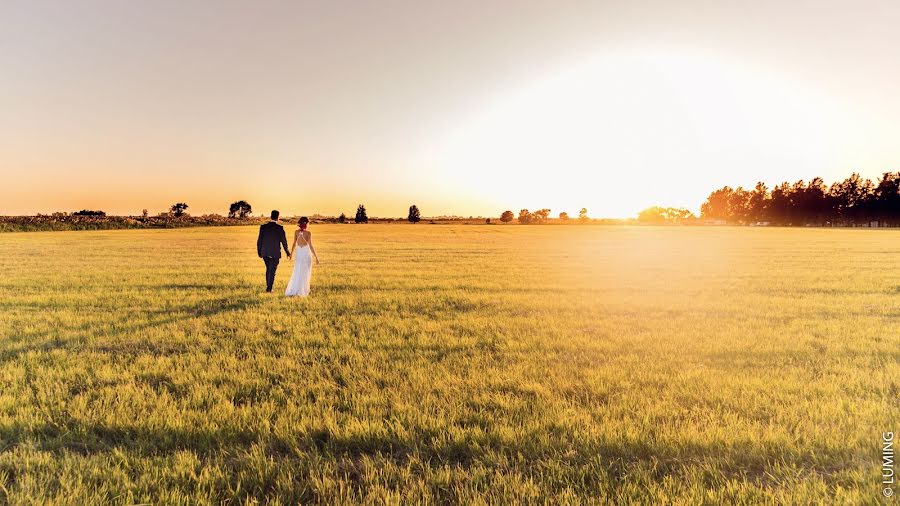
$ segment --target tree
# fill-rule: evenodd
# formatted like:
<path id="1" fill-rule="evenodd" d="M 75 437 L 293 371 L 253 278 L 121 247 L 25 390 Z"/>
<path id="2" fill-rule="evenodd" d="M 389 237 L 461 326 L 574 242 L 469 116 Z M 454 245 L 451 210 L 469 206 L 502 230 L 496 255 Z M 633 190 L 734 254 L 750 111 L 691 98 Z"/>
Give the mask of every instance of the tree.
<path id="1" fill-rule="evenodd" d="M 411 223 L 417 223 L 421 220 L 420 211 L 416 205 L 411 205 L 409 208 L 408 216 L 407 220 Z"/>
<path id="2" fill-rule="evenodd" d="M 802 196 L 799 200 L 801 206 L 800 207 L 799 213 L 805 223 L 820 225 L 828 221 L 830 201 L 827 197 L 828 190 L 824 183 L 823 179 L 819 177 L 814 177 L 807 185 Z"/>
<path id="3" fill-rule="evenodd" d="M 706 201 L 701 206 L 701 217 L 711 219 L 730 220 L 731 216 L 729 205 L 733 191 L 728 185 L 718 190 L 713 191 L 708 197 Z"/>
<path id="4" fill-rule="evenodd" d="M 816 177 L 807 182 L 800 180 L 793 183 L 784 182 L 776 186 L 769 192 L 765 184 L 760 182 L 749 193 L 741 188 L 734 190 L 727 186 L 711 193 L 701 208 L 704 217 L 724 219 L 739 223 L 749 223 L 761 221 L 784 225 L 867 224 L 875 220 L 884 224 L 900 222 L 900 173 L 884 173 L 876 185 L 869 179 L 864 179 L 856 172 L 849 177 L 827 187 L 822 178 Z"/>
<path id="5" fill-rule="evenodd" d="M 241 200 L 230 204 L 228 216 L 230 218 L 245 218 L 252 213 L 252 208 L 250 204 L 243 200 Z"/>
<path id="6" fill-rule="evenodd" d="M 564 221 L 568 221 L 569 219 L 568 213 L 566 212 L 560 212 L 559 215 L 559 220 Z"/>
<path id="7" fill-rule="evenodd" d="M 895 173 L 885 172 L 876 187 L 874 192 L 875 216 L 882 224 L 900 224 L 900 172 Z"/>
<path id="8" fill-rule="evenodd" d="M 342 223 L 346 223 L 347 219 L 345 213 L 341 213 L 339 217 L 338 218 L 338 222 L 344 224 Z"/>
<path id="9" fill-rule="evenodd" d="M 645 209 L 639 213 L 638 220 L 644 223 L 653 223 L 657 224 L 670 223 L 678 223 L 682 221 L 695 218 L 692 212 L 683 208 L 661 207 L 655 206 Z"/>
<path id="10" fill-rule="evenodd" d="M 531 223 L 532 219 L 532 215 L 528 209 L 521 209 L 518 216 L 518 220 L 520 224 L 526 224 Z"/>
<path id="11" fill-rule="evenodd" d="M 514 218 L 514 213 L 510 210 L 506 210 L 501 214 L 500 221 L 504 223 L 506 223 L 511 222 Z"/>
<path id="12" fill-rule="evenodd" d="M 176 217 L 180 217 L 184 215 L 186 210 L 189 207 L 188 204 L 181 202 L 182 203 L 177 203 L 171 206 L 170 211 Z"/>
<path id="13" fill-rule="evenodd" d="M 362 203 L 358 207 L 354 221 L 357 223 L 368 223 L 368 218 L 365 207 Z"/>
<path id="14" fill-rule="evenodd" d="M 791 186 L 786 181 L 772 188 L 770 199 L 767 208 L 770 219 L 773 223 L 780 224 L 785 224 L 789 223 L 790 207 L 790 200 Z"/>
<path id="15" fill-rule="evenodd" d="M 749 202 L 752 194 L 741 187 L 739 187 L 730 194 L 728 201 L 728 211 L 731 220 L 738 223 L 745 224 L 749 221 Z"/>
<path id="16" fill-rule="evenodd" d="M 532 215 L 532 221 L 538 223 L 544 223 L 549 217 L 551 210 L 545 208 L 534 212 Z"/>
<path id="17" fill-rule="evenodd" d="M 767 207 L 769 195 L 767 186 L 762 182 L 758 182 L 750 195 L 748 203 L 748 209 L 753 221 L 758 222 L 768 221 L 767 218 L 768 209 Z"/>
<path id="18" fill-rule="evenodd" d="M 804 201 L 807 189 L 804 180 L 799 180 L 790 186 L 790 190 L 786 193 L 788 202 L 787 219 L 788 223 L 795 225 L 802 225 L 806 223 L 806 217 L 804 214 Z"/>
<path id="19" fill-rule="evenodd" d="M 589 220 L 587 208 L 583 208 L 579 211 L 579 214 L 578 218 L 581 222 L 585 222 Z"/>
<path id="20" fill-rule="evenodd" d="M 858 173 L 853 173 L 850 177 L 839 183 L 834 183 L 828 192 L 834 200 L 840 218 L 849 223 L 865 223 L 872 213 L 875 200 L 875 186 L 869 179 L 863 180 Z"/>
<path id="21" fill-rule="evenodd" d="M 645 223 L 661 223 L 665 222 L 664 211 L 662 207 L 655 206 L 645 209 L 638 214 L 638 220 Z"/>
<path id="22" fill-rule="evenodd" d="M 674 208 L 670 207 L 665 209 L 665 216 L 668 221 L 677 222 L 688 220 L 696 219 L 696 217 L 690 210 L 683 208 Z"/>

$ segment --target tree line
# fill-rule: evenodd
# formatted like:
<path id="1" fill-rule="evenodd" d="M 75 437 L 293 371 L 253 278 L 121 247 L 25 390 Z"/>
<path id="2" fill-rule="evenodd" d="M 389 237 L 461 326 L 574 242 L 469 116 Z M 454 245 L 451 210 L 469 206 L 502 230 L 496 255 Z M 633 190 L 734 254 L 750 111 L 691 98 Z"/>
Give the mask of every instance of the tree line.
<path id="1" fill-rule="evenodd" d="M 701 206 L 701 218 L 714 219 L 737 224 L 766 224 L 797 226 L 811 225 L 820 226 L 844 226 L 877 224 L 881 226 L 900 226 L 900 172 L 885 172 L 877 182 L 862 178 L 858 173 L 853 173 L 850 177 L 827 186 L 821 177 L 816 177 L 807 182 L 801 180 L 794 183 L 783 182 L 770 190 L 764 183 L 760 182 L 751 190 L 726 186 L 712 192 Z"/>
<path id="2" fill-rule="evenodd" d="M 527 209 L 521 209 L 517 216 L 510 210 L 503 211 L 499 219 L 503 223 L 508 223 L 517 219 L 520 224 L 541 224 L 550 221 L 551 210 L 547 207 L 532 212 Z M 226 218 L 241 220 L 252 218 L 253 209 L 251 204 L 244 200 L 240 200 L 231 203 Z M 359 204 L 354 216 L 350 218 L 346 213 L 342 213 L 336 218 L 329 219 L 340 223 L 347 223 L 351 221 L 358 223 L 368 223 L 369 219 L 365 204 Z M 187 211 L 190 207 L 186 202 L 177 202 L 169 207 L 168 212 L 161 213 L 155 218 L 189 218 Z M 409 206 L 406 220 L 411 223 L 419 223 L 422 219 L 422 214 L 416 203 Z M 106 217 L 106 212 L 97 210 L 82 210 L 70 214 L 76 217 Z M 578 214 L 578 221 L 584 223 L 591 221 L 586 208 L 582 208 Z M 560 212 L 557 219 L 562 223 L 571 220 L 567 212 Z M 150 218 L 148 210 L 144 209 L 142 215 L 138 220 L 146 220 Z M 68 216 L 68 213 L 53 213 L 52 217 L 61 217 Z M 485 218 L 485 223 L 491 224 L 491 218 Z"/>
<path id="3" fill-rule="evenodd" d="M 500 221 L 507 224 L 515 219 L 521 224 L 540 224 L 545 223 L 550 219 L 551 209 L 544 208 L 533 212 L 526 209 L 521 209 L 518 214 L 518 218 L 511 210 L 507 210 L 502 213 L 500 217 Z M 589 221 L 588 212 L 587 208 L 582 208 L 579 213 L 578 218 L 579 222 L 585 222 Z M 564 222 L 569 220 L 570 218 L 567 212 L 560 212 L 557 219 Z"/>

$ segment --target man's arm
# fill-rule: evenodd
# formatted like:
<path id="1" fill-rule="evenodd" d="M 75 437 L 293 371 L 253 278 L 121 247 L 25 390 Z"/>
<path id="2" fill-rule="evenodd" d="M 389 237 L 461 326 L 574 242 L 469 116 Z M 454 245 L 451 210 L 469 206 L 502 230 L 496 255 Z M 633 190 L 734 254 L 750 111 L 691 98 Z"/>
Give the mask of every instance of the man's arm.
<path id="1" fill-rule="evenodd" d="M 287 241 L 285 232 L 283 228 L 282 227 L 280 232 L 281 238 L 281 243 L 288 257 L 292 256 L 291 255 Z"/>
<path id="2" fill-rule="evenodd" d="M 257 242 L 257 249 L 258 255 L 261 259 L 262 257 L 263 230 L 264 230 L 263 226 L 260 226 L 260 229 Z"/>

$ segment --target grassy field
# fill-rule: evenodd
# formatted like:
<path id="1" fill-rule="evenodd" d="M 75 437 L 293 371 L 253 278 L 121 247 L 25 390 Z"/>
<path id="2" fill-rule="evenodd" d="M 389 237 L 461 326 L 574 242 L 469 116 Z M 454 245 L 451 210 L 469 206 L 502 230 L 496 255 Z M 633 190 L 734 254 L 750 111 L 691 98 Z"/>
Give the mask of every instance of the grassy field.
<path id="1" fill-rule="evenodd" d="M 307 503 L 513 503 L 658 502 L 673 496 L 685 502 L 876 503 L 880 500 L 880 433 L 900 427 L 900 230 L 373 225 L 312 227 L 323 264 L 314 270 L 312 297 L 300 301 L 264 294 L 264 265 L 256 256 L 254 227 L 137 231 L 12 233 L 0 237 L 0 503 L 120 504 Z M 275 292 L 284 289 L 292 264 L 282 261 Z"/>

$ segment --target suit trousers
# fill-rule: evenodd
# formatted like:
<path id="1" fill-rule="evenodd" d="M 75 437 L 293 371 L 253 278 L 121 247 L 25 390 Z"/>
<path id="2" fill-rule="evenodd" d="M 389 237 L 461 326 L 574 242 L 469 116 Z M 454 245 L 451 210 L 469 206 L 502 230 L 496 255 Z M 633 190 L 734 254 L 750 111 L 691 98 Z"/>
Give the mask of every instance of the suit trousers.
<path id="1" fill-rule="evenodd" d="M 274 283 L 275 275 L 280 259 L 271 257 L 263 257 L 266 267 L 266 291 L 271 292 L 273 288 Z"/>

